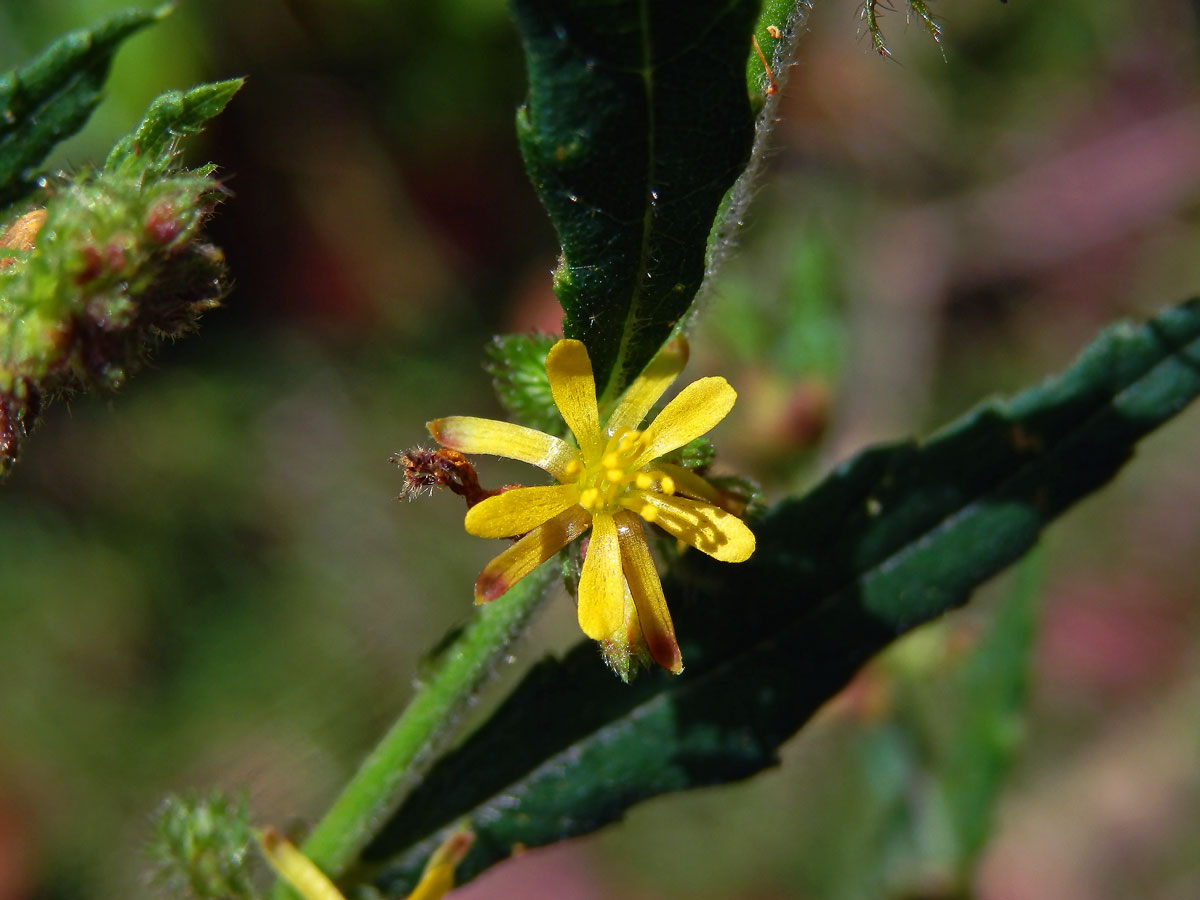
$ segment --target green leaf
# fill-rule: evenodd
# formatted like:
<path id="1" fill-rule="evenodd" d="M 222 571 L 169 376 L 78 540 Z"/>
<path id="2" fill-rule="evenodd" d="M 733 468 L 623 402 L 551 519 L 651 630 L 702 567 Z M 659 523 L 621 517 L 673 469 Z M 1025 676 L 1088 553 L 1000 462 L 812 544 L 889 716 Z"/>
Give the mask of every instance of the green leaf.
<path id="1" fill-rule="evenodd" d="M 495 336 L 485 349 L 488 359 L 484 368 L 492 377 L 495 390 L 502 406 L 517 423 L 551 434 L 564 436 L 565 424 L 554 403 L 545 367 L 546 356 L 556 340 L 553 336 L 540 334 L 526 335 L 515 334 Z"/>
<path id="2" fill-rule="evenodd" d="M 103 86 L 114 54 L 124 40 L 145 26 L 165 16 L 170 7 L 162 7 L 154 11 L 126 10 L 110 15 L 89 29 L 69 33 L 48 46 L 33 61 L 0 77 L 0 196 L 0 208 L 7 206 L 31 190 L 36 179 L 36 168 L 57 143 L 75 133 L 84 125 L 101 98 Z"/>
<path id="3" fill-rule="evenodd" d="M 465 880 L 509 855 L 516 845 L 534 847 L 591 831 L 620 817 L 629 806 L 654 795 L 744 778 L 776 762 L 777 749 L 872 656 L 897 636 L 965 602 L 975 587 L 1028 551 L 1048 522 L 1116 475 L 1140 438 L 1179 412 L 1200 392 L 1200 300 L 1164 312 L 1140 328 L 1123 323 L 1104 332 L 1067 373 L 1006 401 L 991 401 L 928 440 L 871 448 L 837 470 L 805 497 L 781 502 L 754 525 L 759 548 L 750 562 L 732 567 L 690 553 L 666 584 L 687 669 L 678 677 L 653 672 L 628 687 L 611 678 L 590 642 L 538 665 L 484 726 L 435 766 L 365 852 L 360 877 L 368 877 L 390 897 L 402 894 L 445 829 L 466 818 L 478 837 L 459 873 Z"/>
<path id="4" fill-rule="evenodd" d="M 185 92 L 171 91 L 160 95 L 150 106 L 142 122 L 135 132 L 123 138 L 115 145 L 106 162 L 105 170 L 112 171 L 124 166 L 136 167 L 152 174 L 168 169 L 177 154 L 182 139 L 200 133 L 210 120 L 222 112 L 232 98 L 244 84 L 244 79 L 239 78 L 197 86 Z"/>
<path id="5" fill-rule="evenodd" d="M 652 358 L 690 306 L 705 271 L 705 243 L 722 198 L 748 161 L 754 127 L 745 80 L 745 60 L 759 3 L 750 0 L 513 0 L 512 6 L 525 49 L 530 86 L 527 104 L 518 112 L 517 131 L 526 167 L 564 247 L 554 286 L 565 312 L 564 334 L 587 344 L 602 400 L 613 400 Z"/>

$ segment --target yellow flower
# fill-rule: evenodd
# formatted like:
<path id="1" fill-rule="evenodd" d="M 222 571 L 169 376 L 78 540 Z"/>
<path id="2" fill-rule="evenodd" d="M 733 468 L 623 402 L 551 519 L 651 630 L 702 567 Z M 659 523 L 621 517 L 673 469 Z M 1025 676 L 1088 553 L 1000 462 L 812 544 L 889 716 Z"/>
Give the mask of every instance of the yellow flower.
<path id="1" fill-rule="evenodd" d="M 322 870 L 289 841 L 273 828 L 267 828 L 258 835 L 260 848 L 272 868 L 305 900 L 346 900 L 343 894 Z M 452 832 L 432 854 L 423 871 L 420 881 L 406 900 L 440 900 L 455 887 L 454 870 L 474 842 L 474 833 L 463 827 Z"/>
<path id="2" fill-rule="evenodd" d="M 643 431 L 636 429 L 681 370 L 686 358 L 682 352 L 662 352 L 628 388 L 605 423 L 600 422 L 592 368 L 585 346 L 577 340 L 561 340 L 548 351 L 546 369 L 552 397 L 577 444 L 512 423 L 472 417 L 448 417 L 429 422 L 429 431 L 440 444 L 460 452 L 490 454 L 528 462 L 548 472 L 559 484 L 515 489 L 481 501 L 469 510 L 464 525 L 473 536 L 497 538 L 525 535 L 486 566 L 475 585 L 476 604 L 495 600 L 572 540 L 592 528 L 578 588 L 578 620 L 585 635 L 615 648 L 637 646 L 642 639 L 655 661 L 672 672 L 681 672 L 682 663 L 665 597 L 646 541 L 642 519 L 720 561 L 739 562 L 749 558 L 755 547 L 754 535 L 740 519 L 718 506 L 720 495 L 708 482 L 682 467 L 656 461 L 710 430 L 727 415 L 737 395 L 722 377 L 703 378 L 684 388 Z"/>

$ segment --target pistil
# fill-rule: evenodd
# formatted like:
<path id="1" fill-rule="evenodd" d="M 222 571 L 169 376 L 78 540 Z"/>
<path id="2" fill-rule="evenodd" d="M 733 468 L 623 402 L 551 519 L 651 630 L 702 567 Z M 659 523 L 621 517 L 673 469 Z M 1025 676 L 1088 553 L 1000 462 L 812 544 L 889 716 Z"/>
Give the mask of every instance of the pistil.
<path id="1" fill-rule="evenodd" d="M 631 485 L 642 491 L 657 489 L 668 496 L 675 492 L 675 484 L 671 477 L 657 470 L 632 468 L 633 463 L 642 455 L 643 447 L 642 432 L 625 428 L 613 434 L 607 442 L 598 460 L 572 461 L 567 468 L 567 477 L 577 477 L 580 490 L 579 504 L 591 512 L 614 512 L 621 508 L 621 502 Z M 638 511 L 646 521 L 653 521 L 657 516 L 657 509 L 648 504 L 642 504 Z"/>

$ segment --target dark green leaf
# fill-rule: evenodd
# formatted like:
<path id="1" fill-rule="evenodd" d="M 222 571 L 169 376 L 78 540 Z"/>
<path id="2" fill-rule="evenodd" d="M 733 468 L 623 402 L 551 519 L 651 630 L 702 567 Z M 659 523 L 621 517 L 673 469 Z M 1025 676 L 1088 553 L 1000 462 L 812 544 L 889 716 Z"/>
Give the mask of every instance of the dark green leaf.
<path id="1" fill-rule="evenodd" d="M 221 113 L 243 84 L 244 79 L 231 79 L 225 81 L 201 85 L 184 92 L 173 91 L 160 95 L 149 108 L 142 122 L 134 133 L 123 138 L 115 145 L 106 162 L 105 169 L 112 171 L 123 165 L 131 165 L 153 174 L 164 171 L 170 166 L 177 152 L 181 139 L 200 133 L 212 118 Z"/>
<path id="2" fill-rule="evenodd" d="M 556 340 L 552 335 L 497 335 L 485 349 L 488 358 L 484 368 L 492 377 L 497 396 L 505 410 L 520 424 L 551 434 L 564 436 L 565 424 L 553 401 L 546 372 L 545 361 L 549 350 Z"/>
<path id="3" fill-rule="evenodd" d="M 687 668 L 680 677 L 653 672 L 628 687 L 611 678 L 589 642 L 537 666 L 485 725 L 431 771 L 365 853 L 360 877 L 370 877 L 389 896 L 402 895 L 443 830 L 466 818 L 478 837 L 460 872 L 466 879 L 509 855 L 515 845 L 537 846 L 591 831 L 620 817 L 630 805 L 658 794 L 744 778 L 776 762 L 776 751 L 863 663 L 895 637 L 967 601 L 971 590 L 1029 550 L 1047 522 L 1115 476 L 1140 438 L 1183 409 L 1200 391 L 1200 300 L 1163 312 L 1141 328 L 1123 323 L 1105 332 L 1067 373 L 1008 400 L 988 403 L 922 444 L 911 442 L 870 449 L 838 469 L 806 497 L 781 502 L 755 525 L 759 550 L 750 562 L 734 567 L 689 554 L 667 585 Z"/>
<path id="4" fill-rule="evenodd" d="M 527 170 L 559 234 L 564 249 L 554 286 L 565 311 L 564 334 L 587 344 L 602 399 L 611 400 L 650 361 L 690 305 L 705 271 L 705 243 L 722 198 L 748 161 L 754 128 L 745 79 L 745 62 L 759 2 L 743 0 L 511 0 L 527 57 L 529 96 L 516 121 Z"/>
<path id="5" fill-rule="evenodd" d="M 99 101 L 113 56 L 122 42 L 144 26 L 164 16 L 167 11 L 166 7 L 154 11 L 127 10 L 110 15 L 89 29 L 72 32 L 52 43 L 34 60 L 0 78 L 0 197 L 0 209 L 10 204 L 32 189 L 37 167 L 58 142 L 73 134 L 83 126 Z"/>

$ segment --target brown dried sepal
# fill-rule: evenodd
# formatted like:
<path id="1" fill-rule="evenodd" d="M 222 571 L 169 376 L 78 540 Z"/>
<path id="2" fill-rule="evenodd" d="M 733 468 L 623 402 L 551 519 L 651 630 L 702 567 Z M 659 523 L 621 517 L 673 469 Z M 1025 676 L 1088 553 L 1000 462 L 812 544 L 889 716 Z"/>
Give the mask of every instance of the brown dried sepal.
<path id="1" fill-rule="evenodd" d="M 16 460 L 21 441 L 27 434 L 29 429 L 40 413 L 42 402 L 41 394 L 35 385 L 26 379 L 17 379 L 11 392 L 0 392 L 0 478 L 3 478 Z"/>
<path id="2" fill-rule="evenodd" d="M 8 397 L 0 395 L 0 473 L 5 472 L 16 457 L 17 447 L 21 434 L 15 411 Z"/>
<path id="3" fill-rule="evenodd" d="M 498 495 L 522 485 L 511 484 L 492 490 L 481 488 L 473 464 L 460 452 L 446 448 L 432 450 L 416 447 L 391 456 L 390 461 L 403 468 L 404 486 L 399 497 L 411 499 L 422 494 L 431 495 L 435 487 L 446 487 L 466 500 L 468 508 L 489 497 Z"/>

